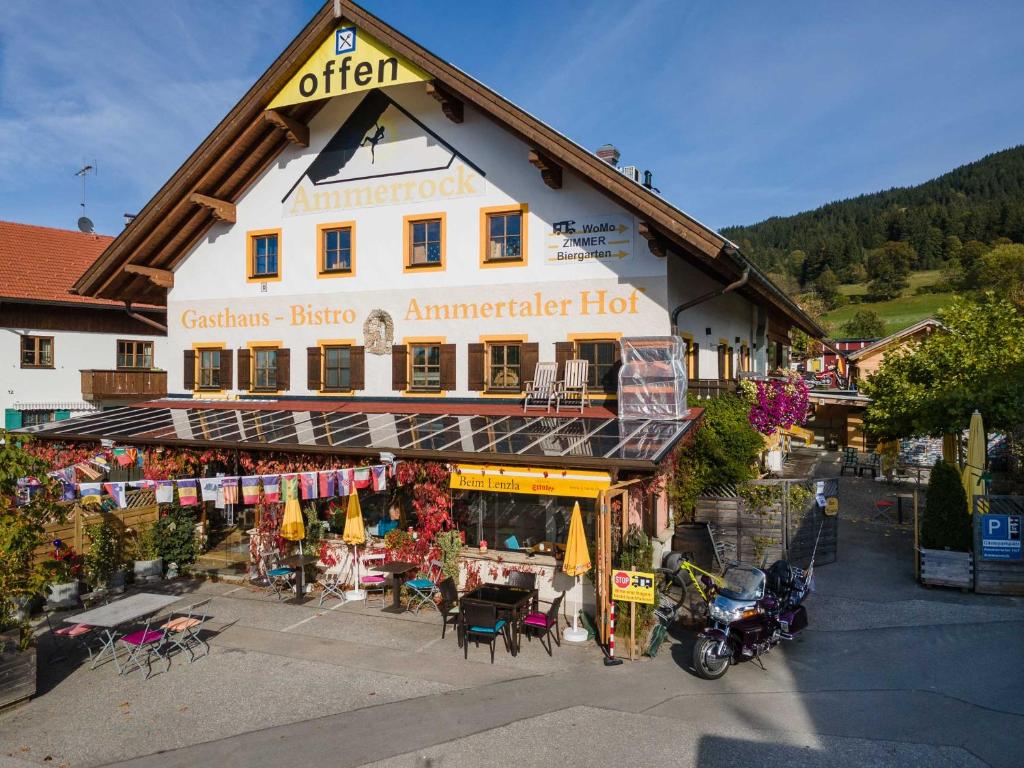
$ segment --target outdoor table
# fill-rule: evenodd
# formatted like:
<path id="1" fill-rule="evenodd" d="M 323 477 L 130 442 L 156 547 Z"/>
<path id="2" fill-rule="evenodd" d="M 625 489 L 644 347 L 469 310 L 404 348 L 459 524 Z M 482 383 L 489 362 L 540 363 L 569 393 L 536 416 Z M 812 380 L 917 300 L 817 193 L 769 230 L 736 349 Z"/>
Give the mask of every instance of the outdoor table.
<path id="1" fill-rule="evenodd" d="M 94 669 L 105 651 L 109 651 L 119 672 L 121 671 L 117 658 L 115 644 L 118 637 L 117 628 L 152 614 L 182 599 L 180 596 L 141 592 L 64 619 L 64 623 L 83 624 L 103 629 L 104 645 L 94 658 L 91 668 Z"/>
<path id="2" fill-rule="evenodd" d="M 318 561 L 318 556 L 308 555 L 300 555 L 296 554 L 281 559 L 282 566 L 292 569 L 296 575 L 294 587 L 296 594 L 295 600 L 301 602 L 305 597 L 305 566 L 309 565 Z"/>
<path id="3" fill-rule="evenodd" d="M 400 602 L 401 585 L 408 579 L 408 574 L 416 571 L 419 567 L 413 563 L 402 561 L 394 561 L 389 563 L 384 563 L 372 568 L 373 571 L 392 575 L 393 585 L 392 605 L 382 608 L 383 612 L 399 614 L 404 611 Z"/>
<path id="4" fill-rule="evenodd" d="M 534 601 L 537 591 L 503 584 L 487 583 L 465 594 L 462 599 L 467 599 L 495 604 L 499 615 L 512 625 L 512 644 L 511 652 L 513 656 L 518 655 L 519 645 L 520 620 Z"/>

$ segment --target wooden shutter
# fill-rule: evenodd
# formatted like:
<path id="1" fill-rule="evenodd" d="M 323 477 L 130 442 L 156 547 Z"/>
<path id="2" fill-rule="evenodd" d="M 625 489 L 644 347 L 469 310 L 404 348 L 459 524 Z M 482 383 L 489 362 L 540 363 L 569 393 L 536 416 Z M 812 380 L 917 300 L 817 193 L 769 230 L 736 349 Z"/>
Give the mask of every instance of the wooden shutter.
<path id="1" fill-rule="evenodd" d="M 468 388 L 470 391 L 481 392 L 485 390 L 485 345 L 481 343 L 472 343 L 468 345 Z"/>
<path id="2" fill-rule="evenodd" d="M 695 380 L 700 378 L 699 371 L 700 356 L 699 352 L 700 348 L 698 343 L 693 343 L 692 346 L 693 351 L 692 354 L 692 370 L 688 372 L 689 378 Z"/>
<path id="3" fill-rule="evenodd" d="M 717 376 L 719 380 L 723 380 L 727 378 L 726 363 L 726 346 L 720 343 L 717 349 L 718 355 L 718 369 Z"/>
<path id="4" fill-rule="evenodd" d="M 727 349 L 727 370 L 728 372 L 727 379 L 736 379 L 735 371 L 734 354 L 734 348 L 730 345 Z"/>
<path id="5" fill-rule="evenodd" d="M 536 366 L 539 360 L 539 343 L 522 343 L 520 353 L 521 370 L 520 383 L 520 391 L 524 391 L 525 385 L 525 381 L 531 381 L 534 379 Z"/>
<path id="6" fill-rule="evenodd" d="M 184 378 L 183 385 L 186 390 L 192 390 L 195 388 L 196 376 L 196 351 L 191 349 L 185 349 L 184 353 L 183 378 Z"/>
<path id="7" fill-rule="evenodd" d="M 454 391 L 457 387 L 456 345 L 452 344 L 442 344 L 440 347 L 440 373 L 441 389 L 444 391 Z"/>
<path id="8" fill-rule="evenodd" d="M 224 390 L 229 390 L 234 388 L 233 379 L 233 356 L 230 350 L 223 349 L 220 353 L 220 387 Z"/>
<path id="9" fill-rule="evenodd" d="M 557 374 L 557 378 L 561 381 L 564 377 L 564 370 L 566 360 L 574 359 L 575 353 L 575 342 L 555 342 L 555 356 L 558 367 Z"/>
<path id="10" fill-rule="evenodd" d="M 251 377 L 252 367 L 251 363 L 252 357 L 251 349 L 242 349 L 237 349 L 237 368 L 238 390 L 248 391 L 252 389 L 252 382 Z"/>
<path id="11" fill-rule="evenodd" d="M 350 381 L 352 390 L 361 390 L 365 389 L 365 348 L 362 346 L 352 346 L 350 353 Z"/>
<path id="12" fill-rule="evenodd" d="M 319 346 L 307 347 L 307 388 L 311 391 L 319 391 L 322 387 L 322 352 Z"/>
<path id="13" fill-rule="evenodd" d="M 408 348 L 403 345 L 394 345 L 392 348 L 392 389 L 396 391 L 404 391 L 408 389 Z"/>
<path id="14" fill-rule="evenodd" d="M 277 349 L 277 389 L 280 391 L 288 391 L 290 388 L 290 349 L 287 348 Z"/>

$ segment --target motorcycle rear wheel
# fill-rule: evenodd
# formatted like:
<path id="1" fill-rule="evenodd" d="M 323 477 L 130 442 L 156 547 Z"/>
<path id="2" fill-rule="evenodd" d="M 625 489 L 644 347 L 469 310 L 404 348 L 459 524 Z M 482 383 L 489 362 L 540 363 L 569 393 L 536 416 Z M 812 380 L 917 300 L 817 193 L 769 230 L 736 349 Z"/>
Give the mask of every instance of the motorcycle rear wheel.
<path id="1" fill-rule="evenodd" d="M 729 668 L 731 660 L 729 656 L 723 657 L 716 656 L 714 651 L 718 644 L 718 640 L 708 637 L 698 637 L 694 647 L 692 660 L 694 668 L 699 677 L 708 680 L 718 679 L 725 675 Z"/>

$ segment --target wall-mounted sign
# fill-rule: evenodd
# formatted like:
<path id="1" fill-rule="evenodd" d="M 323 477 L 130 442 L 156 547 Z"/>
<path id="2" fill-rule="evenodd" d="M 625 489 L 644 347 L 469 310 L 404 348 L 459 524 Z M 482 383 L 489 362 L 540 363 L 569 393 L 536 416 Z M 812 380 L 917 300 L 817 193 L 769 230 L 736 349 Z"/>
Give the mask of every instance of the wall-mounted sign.
<path id="1" fill-rule="evenodd" d="M 392 52 L 366 33 L 353 26 L 345 26 L 332 31 L 314 53 L 273 99 L 267 108 L 275 108 L 388 86 L 428 80 L 430 76 Z"/>
<path id="2" fill-rule="evenodd" d="M 613 570 L 611 577 L 612 600 L 625 601 L 654 605 L 654 582 L 655 574 L 630 570 Z"/>
<path id="3" fill-rule="evenodd" d="M 981 555 L 983 560 L 1022 560 L 1021 531 L 1022 515 L 1008 515 L 986 514 L 981 517 L 980 523 L 981 529 L 982 551 Z"/>
<path id="4" fill-rule="evenodd" d="M 507 493 L 518 493 L 534 495 L 565 496 L 584 498 L 595 498 L 612 484 L 609 473 L 574 470 L 565 470 L 507 466 L 456 465 L 450 476 L 450 488 L 455 489 Z"/>
<path id="5" fill-rule="evenodd" d="M 619 214 L 609 214 L 604 216 L 573 217 L 553 222 L 546 238 L 546 261 L 555 264 L 570 264 L 594 261 L 616 261 L 633 256 L 633 221 L 631 217 Z"/>

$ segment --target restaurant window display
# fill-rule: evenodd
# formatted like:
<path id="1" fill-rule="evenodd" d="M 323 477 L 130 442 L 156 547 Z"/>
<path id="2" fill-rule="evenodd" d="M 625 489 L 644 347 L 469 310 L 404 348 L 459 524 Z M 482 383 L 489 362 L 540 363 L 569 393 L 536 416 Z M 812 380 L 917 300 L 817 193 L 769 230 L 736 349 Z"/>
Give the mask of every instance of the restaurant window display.
<path id="1" fill-rule="evenodd" d="M 468 492 L 454 500 L 453 518 L 457 527 L 465 533 L 466 547 L 479 547 L 481 541 L 486 541 L 488 550 L 526 552 L 532 554 L 543 552 L 551 553 L 565 546 L 573 504 L 578 499 L 561 496 L 544 496 L 508 493 Z M 595 510 L 595 499 L 580 498 L 579 502 L 586 530 L 591 531 Z"/>

